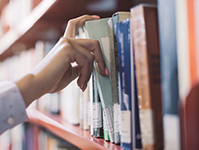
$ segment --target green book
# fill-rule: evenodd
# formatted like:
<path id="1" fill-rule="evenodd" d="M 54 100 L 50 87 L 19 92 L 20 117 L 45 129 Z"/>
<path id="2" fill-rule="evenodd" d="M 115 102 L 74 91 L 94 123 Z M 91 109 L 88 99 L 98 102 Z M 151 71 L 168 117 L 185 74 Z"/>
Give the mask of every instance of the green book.
<path id="1" fill-rule="evenodd" d="M 112 107 L 113 105 L 112 90 L 110 80 L 108 76 L 104 76 L 99 73 L 95 64 L 94 65 L 94 74 L 96 78 L 96 81 L 99 94 L 103 109 L 103 111 L 105 114 L 105 120 L 108 131 L 110 142 L 114 142 L 114 132 L 113 115 L 113 111 Z M 109 34 L 107 21 L 111 18 L 104 18 L 102 19 L 94 20 L 90 21 L 86 21 L 84 27 L 87 38 L 92 39 L 98 40 L 100 44 L 100 45 L 107 68 L 110 73 L 110 66 L 109 47 L 110 49 L 109 42 Z"/>

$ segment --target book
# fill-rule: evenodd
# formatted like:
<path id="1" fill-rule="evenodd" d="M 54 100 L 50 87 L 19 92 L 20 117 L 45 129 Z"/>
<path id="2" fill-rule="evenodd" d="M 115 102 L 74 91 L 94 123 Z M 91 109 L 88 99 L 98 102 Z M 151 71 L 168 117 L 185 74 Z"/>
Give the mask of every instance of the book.
<path id="1" fill-rule="evenodd" d="M 179 79 L 179 84 L 180 110 L 181 140 L 181 150 L 194 149 L 198 149 L 199 145 L 197 141 L 196 141 L 198 129 L 197 127 L 199 122 L 198 119 L 198 109 L 195 107 L 198 106 L 198 78 L 199 68 L 198 59 L 199 55 L 198 46 L 199 42 L 198 41 L 198 14 L 198 8 L 199 4 L 198 1 L 190 0 L 191 1 L 186 0 L 182 0 L 182 2 L 178 1 L 176 3 L 176 12 L 177 20 L 176 24 L 177 30 L 177 47 L 178 57 Z"/>
<path id="2" fill-rule="evenodd" d="M 133 138 L 132 145 L 133 149 L 140 150 L 138 149 L 142 149 L 141 129 L 140 125 L 139 108 L 138 96 L 137 87 L 137 81 L 136 70 L 135 59 L 135 55 L 132 32 L 132 19 L 130 19 L 130 36 L 129 34 L 130 38 L 130 59 L 131 69 L 130 67 L 131 73 L 131 86 L 132 104 L 132 119 L 131 119 L 133 123 L 132 126 L 132 140 Z"/>
<path id="3" fill-rule="evenodd" d="M 94 73 L 92 72 L 89 83 L 88 88 L 89 86 L 89 94 L 90 108 L 90 134 L 93 135 L 93 107 L 94 93 Z"/>
<path id="4" fill-rule="evenodd" d="M 89 129 L 88 120 L 88 101 L 89 97 L 88 93 L 89 95 L 88 90 L 88 86 L 83 93 L 82 91 L 83 101 L 83 128 L 84 130 L 88 130 Z"/>
<path id="5" fill-rule="evenodd" d="M 187 18 L 188 36 L 188 52 L 189 52 L 187 56 L 189 57 L 189 70 L 191 85 L 191 87 L 197 83 L 198 82 L 199 74 L 198 66 L 197 65 L 198 53 L 196 41 L 196 32 L 197 34 L 196 27 L 196 13 L 195 0 L 186 0 L 187 14 Z"/>
<path id="6" fill-rule="evenodd" d="M 181 101 L 180 109 L 180 114 L 181 132 L 181 149 L 184 150 L 190 150 L 188 149 L 194 150 L 198 150 L 199 148 L 199 143 L 198 141 L 199 135 L 195 133 L 199 133 L 199 127 L 198 129 L 199 123 L 199 119 L 198 117 L 199 111 L 198 107 L 199 103 L 198 98 L 199 100 L 199 91 L 198 93 L 199 88 L 199 84 L 195 84 L 197 85 L 194 85 L 187 96 L 185 100 Z"/>
<path id="7" fill-rule="evenodd" d="M 93 102 L 93 88 L 92 84 L 93 80 L 92 82 L 93 78 L 93 74 L 92 73 L 89 81 L 88 84 L 88 130 L 90 133 L 91 135 L 91 129 L 92 123 L 91 118 L 92 118 L 91 114 L 93 114 L 92 108 Z"/>
<path id="8" fill-rule="evenodd" d="M 195 1 L 194 4 L 195 8 L 194 6 L 195 16 L 194 14 L 195 20 L 195 24 L 196 30 L 195 28 L 196 32 L 196 45 L 197 53 L 196 51 L 197 59 L 198 57 L 199 58 L 199 50 L 198 52 L 199 46 L 199 1 Z M 199 59 L 198 59 L 197 60 L 197 70 L 199 70 Z M 199 71 L 196 73 L 198 73 L 197 76 L 199 76 Z"/>
<path id="9" fill-rule="evenodd" d="M 113 112 L 112 108 L 113 102 L 112 95 L 112 91 L 109 77 L 107 76 L 102 76 L 98 71 L 95 64 L 94 65 L 94 72 L 96 79 L 97 87 L 99 94 L 103 110 L 104 112 L 105 110 L 105 118 L 108 131 L 110 140 L 112 142 L 114 142 L 114 133 L 113 116 Z M 110 66 L 109 65 L 110 62 L 109 57 L 109 41 L 108 28 L 107 21 L 111 18 L 105 18 L 101 19 L 89 21 L 86 21 L 84 25 L 84 29 L 87 36 L 87 38 L 92 39 L 98 40 L 102 51 L 106 66 Z M 109 70 L 108 70 L 109 72 L 111 71 Z M 109 69 L 108 67 L 106 68 Z"/>
<path id="10" fill-rule="evenodd" d="M 103 117 L 102 115 L 103 123 L 103 136 L 104 140 L 109 141 L 110 141 L 109 134 L 108 133 L 108 129 L 106 123 L 105 115 L 105 111 L 103 111 Z"/>
<path id="11" fill-rule="evenodd" d="M 116 28 L 116 24 L 121 21 L 125 19 L 130 18 L 130 12 L 127 12 L 121 11 L 113 14 L 111 18 L 109 19 L 108 23 L 110 48 L 110 78 L 112 90 L 113 102 L 113 107 L 114 125 L 115 143 L 118 144 L 120 143 L 120 107 L 119 92 L 120 94 L 118 79 L 118 64 L 117 47 Z"/>
<path id="12" fill-rule="evenodd" d="M 172 121 L 175 120 L 174 118 L 179 118 L 179 94 L 178 71 L 177 54 L 176 23 L 176 2 L 172 0 L 158 0 L 158 10 L 159 32 L 160 45 L 161 77 L 161 84 L 162 94 L 163 112 L 164 136 L 165 145 L 165 149 L 173 149 L 178 150 L 180 146 L 180 136 L 179 132 L 180 126 L 179 124 L 177 119 L 176 119 L 177 121 Z"/>
<path id="13" fill-rule="evenodd" d="M 97 87 L 96 76 L 95 77 L 95 73 L 94 71 L 93 82 L 94 86 L 93 87 L 93 106 L 92 104 L 93 112 L 93 136 L 96 137 L 102 138 L 103 136 L 103 121 L 102 117 L 103 113 L 102 115 L 103 112 L 101 103 Z"/>
<path id="14" fill-rule="evenodd" d="M 176 30 L 176 26 L 175 5 L 175 1 L 171 0 L 158 0 L 158 7 L 159 7 L 158 11 L 159 31 L 160 46 L 161 76 L 161 87 L 162 91 L 163 109 L 164 114 L 177 114 L 178 112 L 178 102 L 179 98 L 178 81 L 178 72 L 177 55 L 177 51 Z"/>
<path id="15" fill-rule="evenodd" d="M 159 43 L 158 22 L 157 9 L 156 5 L 141 4 L 132 8 L 131 9 L 131 27 L 135 54 L 136 74 L 137 85 L 139 105 L 139 109 L 141 129 L 142 142 L 144 150 L 159 150 L 164 148 L 163 133 L 162 105 L 161 87 L 160 72 L 160 56 Z"/>
<path id="16" fill-rule="evenodd" d="M 130 35 L 130 19 L 127 19 L 117 23 L 116 34 L 117 39 L 118 61 L 118 67 L 120 82 L 121 99 L 120 103 L 121 111 L 121 144 L 122 148 L 127 149 L 140 149 L 142 148 L 141 139 L 140 127 L 139 116 L 138 101 L 136 87 L 137 86 L 135 81 L 135 70 L 133 50 Z"/>
<path id="17" fill-rule="evenodd" d="M 177 52 L 178 68 L 179 90 L 179 99 L 181 99 L 185 100 L 185 99 L 189 92 L 191 87 L 190 72 L 190 61 L 188 49 L 189 49 L 188 38 L 189 37 L 188 32 L 188 28 L 187 21 L 188 23 L 187 14 L 187 1 L 185 0 L 181 0 L 183 1 L 176 1 L 176 25 L 177 43 Z"/>
<path id="18" fill-rule="evenodd" d="M 197 84 L 199 77 L 199 63 L 198 59 L 199 55 L 198 46 L 198 26 L 197 28 L 198 22 L 198 10 L 197 5 L 198 7 L 198 2 L 193 0 L 187 1 L 189 0 L 183 0 L 181 1 L 176 1 L 176 13 L 177 45 L 178 66 L 179 74 L 179 97 L 180 99 L 185 100 L 191 88 L 196 84 Z"/>
<path id="19" fill-rule="evenodd" d="M 132 149 L 132 128 L 131 130 L 132 124 L 131 116 L 132 114 L 132 107 L 131 102 L 132 104 L 131 93 L 131 84 L 130 67 L 130 39 L 128 39 L 130 34 L 128 34 L 129 26 L 130 25 L 125 22 L 127 22 L 125 19 L 125 21 L 117 23 L 116 32 L 117 43 L 118 61 L 118 68 L 120 85 L 121 101 L 120 99 L 121 121 L 121 147 L 125 149 Z M 127 24 L 126 26 L 124 25 Z"/>
<path id="20" fill-rule="evenodd" d="M 83 114 L 81 110 L 80 109 L 82 105 L 82 102 L 80 105 L 80 100 L 81 102 L 84 101 L 80 97 L 80 92 L 81 92 L 78 86 L 77 85 L 77 79 L 76 79 L 73 81 L 66 87 L 60 92 L 60 99 L 61 115 L 63 118 L 63 119 L 72 124 L 76 125 L 80 124 L 80 121 L 83 121 Z M 81 122 L 81 125 L 83 125 L 83 122 Z"/>

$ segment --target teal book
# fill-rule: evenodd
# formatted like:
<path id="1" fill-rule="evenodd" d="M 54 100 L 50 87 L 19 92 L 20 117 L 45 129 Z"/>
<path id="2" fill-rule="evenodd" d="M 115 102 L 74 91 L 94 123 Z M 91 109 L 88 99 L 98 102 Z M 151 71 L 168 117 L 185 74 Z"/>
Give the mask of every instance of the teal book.
<path id="1" fill-rule="evenodd" d="M 105 114 L 105 118 L 106 125 L 108 132 L 110 140 L 110 142 L 114 142 L 114 132 L 113 115 L 113 111 L 112 107 L 113 105 L 112 90 L 109 76 L 104 76 L 99 73 L 95 64 L 94 62 L 94 74 L 96 78 L 97 87 L 99 94 L 103 110 L 103 111 Z M 110 73 L 110 67 L 109 47 L 110 49 L 109 42 L 109 35 L 107 21 L 111 18 L 104 18 L 102 19 L 94 20 L 85 22 L 84 28 L 87 38 L 92 39 L 98 40 L 101 48 L 106 65 L 107 68 Z"/>

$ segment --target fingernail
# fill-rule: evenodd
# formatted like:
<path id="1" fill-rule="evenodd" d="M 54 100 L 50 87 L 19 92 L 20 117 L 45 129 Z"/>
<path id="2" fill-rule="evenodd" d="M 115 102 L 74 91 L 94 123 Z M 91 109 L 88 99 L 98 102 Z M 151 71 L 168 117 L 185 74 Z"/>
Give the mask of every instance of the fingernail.
<path id="1" fill-rule="evenodd" d="M 85 84 L 85 88 L 84 86 L 82 90 L 84 92 L 87 87 L 87 84 Z"/>
<path id="2" fill-rule="evenodd" d="M 79 87 L 82 89 L 83 89 L 84 85 L 84 83 Z"/>
<path id="3" fill-rule="evenodd" d="M 92 15 L 92 17 L 100 19 L 100 16 L 96 15 Z"/>
<path id="4" fill-rule="evenodd" d="M 108 70 L 109 69 L 105 68 L 105 73 L 108 77 L 109 74 Z"/>

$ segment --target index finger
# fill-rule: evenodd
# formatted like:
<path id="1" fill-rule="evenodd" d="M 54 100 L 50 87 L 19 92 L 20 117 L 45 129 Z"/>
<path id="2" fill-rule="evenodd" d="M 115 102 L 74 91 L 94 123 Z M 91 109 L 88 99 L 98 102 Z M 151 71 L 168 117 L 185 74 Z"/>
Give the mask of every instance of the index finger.
<path id="1" fill-rule="evenodd" d="M 95 58 L 95 61 L 97 65 L 98 71 L 99 69 L 100 74 L 104 75 L 108 75 L 109 74 L 108 69 L 107 69 L 104 61 L 102 52 L 98 41 L 97 40 L 87 39 L 69 39 L 73 42 L 71 43 L 75 43 L 80 46 L 83 47 L 90 52 L 92 52 Z"/>
<path id="2" fill-rule="evenodd" d="M 82 26 L 85 22 L 86 21 L 97 19 L 101 18 L 100 17 L 96 15 L 91 15 L 93 16 L 89 15 L 84 15 L 82 16 L 81 16 L 77 18 L 70 20 L 69 21 L 67 25 L 67 27 L 64 34 L 64 37 L 74 38 L 76 35 L 78 31 L 78 28 Z"/>

